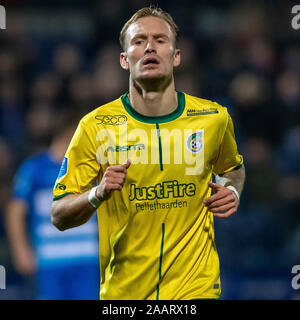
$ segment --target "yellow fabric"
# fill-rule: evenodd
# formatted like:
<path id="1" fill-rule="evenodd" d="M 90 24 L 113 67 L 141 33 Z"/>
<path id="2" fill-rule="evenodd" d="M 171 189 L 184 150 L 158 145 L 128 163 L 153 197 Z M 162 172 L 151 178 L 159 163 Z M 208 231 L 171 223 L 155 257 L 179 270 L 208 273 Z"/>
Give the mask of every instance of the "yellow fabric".
<path id="1" fill-rule="evenodd" d="M 123 164 L 128 157 L 132 162 L 127 172 L 127 178 L 122 191 L 115 191 L 110 198 L 102 203 L 98 209 L 101 284 L 100 299 L 177 299 L 218 298 L 221 292 L 219 264 L 219 260 L 214 240 L 214 227 L 213 216 L 203 204 L 203 200 L 212 193 L 207 184 L 212 178 L 212 173 L 221 174 L 232 170 L 243 163 L 243 157 L 238 154 L 232 122 L 226 108 L 209 101 L 178 92 L 178 106 L 173 115 L 160 117 L 140 117 L 134 113 L 126 103 L 126 95 L 94 110 L 82 119 L 66 153 L 67 167 L 64 174 L 58 179 L 54 189 L 54 200 L 68 193 L 82 193 L 92 188 L 95 182 L 99 183 L 108 165 Z"/>

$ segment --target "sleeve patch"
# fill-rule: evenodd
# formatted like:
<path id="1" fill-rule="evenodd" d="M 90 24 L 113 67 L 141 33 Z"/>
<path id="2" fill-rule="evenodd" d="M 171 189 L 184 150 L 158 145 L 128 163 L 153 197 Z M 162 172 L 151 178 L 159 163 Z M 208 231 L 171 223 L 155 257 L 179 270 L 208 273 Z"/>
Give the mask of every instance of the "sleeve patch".
<path id="1" fill-rule="evenodd" d="M 68 166 L 68 158 L 66 157 L 65 156 L 61 165 L 61 166 L 57 179 L 59 179 L 63 177 L 67 172 Z"/>

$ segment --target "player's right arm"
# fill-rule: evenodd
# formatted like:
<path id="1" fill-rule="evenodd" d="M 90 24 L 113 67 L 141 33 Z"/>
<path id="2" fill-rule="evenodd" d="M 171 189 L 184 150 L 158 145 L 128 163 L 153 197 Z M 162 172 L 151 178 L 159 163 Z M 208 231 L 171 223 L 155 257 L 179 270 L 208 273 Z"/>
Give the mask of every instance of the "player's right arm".
<path id="1" fill-rule="evenodd" d="M 89 220 L 95 211 L 95 209 L 89 201 L 88 198 L 91 189 L 81 194 L 69 194 L 55 201 L 53 201 L 51 211 L 51 218 L 53 225 L 57 227 L 61 231 L 82 225 Z M 113 191 L 121 190 L 124 184 L 129 166 L 131 162 L 128 160 L 122 165 L 117 165 L 108 167 L 105 172 L 100 183 L 96 189 L 96 197 L 101 201 L 106 201 L 110 196 Z"/>

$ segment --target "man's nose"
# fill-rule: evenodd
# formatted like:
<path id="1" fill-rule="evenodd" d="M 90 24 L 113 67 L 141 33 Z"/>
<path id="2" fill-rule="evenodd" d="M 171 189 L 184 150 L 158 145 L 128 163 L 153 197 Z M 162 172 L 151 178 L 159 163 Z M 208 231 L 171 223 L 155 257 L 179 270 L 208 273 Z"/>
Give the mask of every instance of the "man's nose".
<path id="1" fill-rule="evenodd" d="M 145 53 L 151 53 L 156 52 L 155 44 L 153 40 L 149 40 L 147 43 L 146 47 L 145 48 Z"/>

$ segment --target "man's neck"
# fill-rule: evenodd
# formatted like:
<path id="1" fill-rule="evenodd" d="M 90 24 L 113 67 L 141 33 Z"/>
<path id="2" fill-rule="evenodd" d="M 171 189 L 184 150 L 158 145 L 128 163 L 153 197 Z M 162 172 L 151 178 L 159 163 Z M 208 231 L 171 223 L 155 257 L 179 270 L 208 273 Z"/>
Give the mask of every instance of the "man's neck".
<path id="1" fill-rule="evenodd" d="M 129 98 L 132 106 L 136 111 L 143 115 L 150 116 L 161 116 L 169 114 L 173 112 L 177 107 L 177 94 L 175 88 L 174 81 L 171 81 L 169 86 L 168 86 L 163 90 L 155 90 L 148 91 L 144 88 L 135 86 L 134 84 L 130 82 Z"/>

